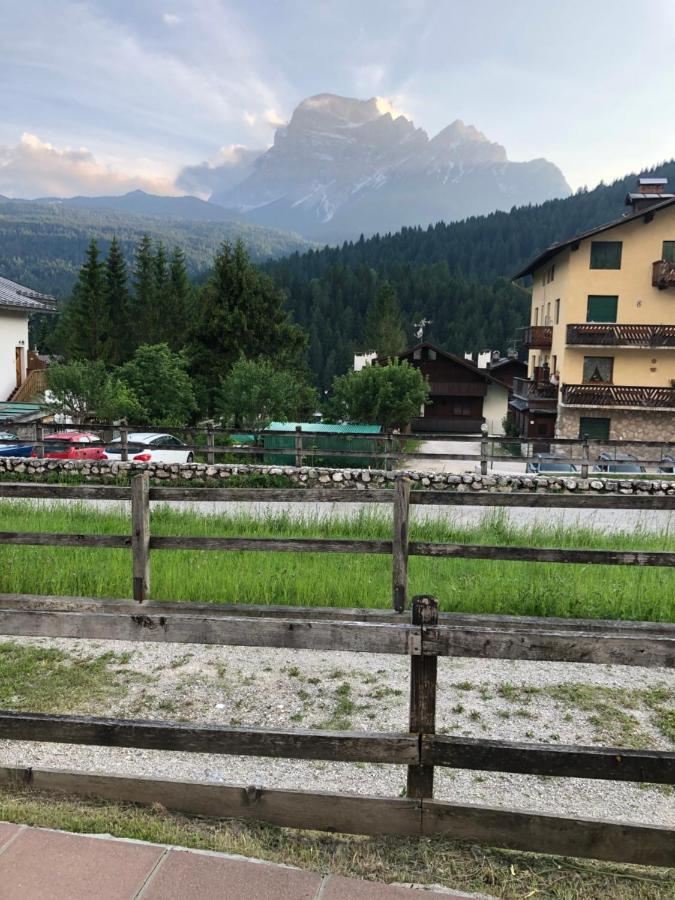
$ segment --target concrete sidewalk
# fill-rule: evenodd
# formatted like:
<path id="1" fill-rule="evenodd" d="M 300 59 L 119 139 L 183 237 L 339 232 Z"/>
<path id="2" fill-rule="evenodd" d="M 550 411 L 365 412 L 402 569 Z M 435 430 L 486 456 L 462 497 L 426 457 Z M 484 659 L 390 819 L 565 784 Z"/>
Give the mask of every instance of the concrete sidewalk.
<path id="1" fill-rule="evenodd" d="M 196 851 L 105 836 L 87 836 L 0 822 L 0 900 L 142 900 L 254 900 L 406 900 L 443 900 L 478 895 L 413 889 L 303 871 L 295 868 L 212 852 Z"/>

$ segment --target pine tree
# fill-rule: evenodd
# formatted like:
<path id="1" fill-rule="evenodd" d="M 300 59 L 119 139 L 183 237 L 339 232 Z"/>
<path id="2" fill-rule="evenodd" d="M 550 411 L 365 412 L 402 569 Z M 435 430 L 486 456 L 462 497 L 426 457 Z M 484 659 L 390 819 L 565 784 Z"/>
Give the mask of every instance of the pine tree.
<path id="1" fill-rule="evenodd" d="M 166 251 L 163 243 L 159 240 L 153 258 L 154 286 L 153 297 L 154 303 L 150 326 L 149 343 L 154 344 L 165 340 L 167 331 L 167 307 L 169 302 L 170 278 Z"/>
<path id="2" fill-rule="evenodd" d="M 390 356 L 401 351 L 406 348 L 406 335 L 401 323 L 401 314 L 397 294 L 389 281 L 385 280 L 380 285 L 374 300 L 368 311 L 364 332 L 364 349 L 368 351 L 375 351 L 380 355 Z"/>
<path id="3" fill-rule="evenodd" d="M 119 365 L 131 356 L 135 347 L 133 338 L 134 330 L 130 328 L 130 298 L 128 288 L 128 278 L 126 264 L 116 237 L 113 237 L 105 264 L 105 288 L 106 302 L 110 327 L 107 358 L 109 363 L 113 365 Z"/>
<path id="4" fill-rule="evenodd" d="M 110 326 L 106 296 L 104 266 L 99 257 L 99 251 L 96 242 L 92 240 L 87 249 L 85 261 L 80 270 L 66 314 L 66 339 L 70 357 L 77 359 L 100 360 L 107 361 Z"/>
<path id="5" fill-rule="evenodd" d="M 151 334 L 155 331 L 156 307 L 155 280 L 155 267 L 152 250 L 152 243 L 149 235 L 144 234 L 136 248 L 134 262 L 131 326 L 134 336 L 134 346 L 146 343 L 151 343 Z"/>
<path id="6" fill-rule="evenodd" d="M 214 260 L 214 267 L 211 277 L 201 291 L 198 314 L 191 347 L 192 370 L 198 385 L 201 404 L 207 411 L 213 410 L 221 379 L 240 356 L 271 359 L 277 368 L 304 372 L 305 333 L 291 322 L 284 306 L 284 296 L 268 276 L 263 275 L 251 264 L 243 243 L 239 241 L 235 246 L 225 242 Z"/>
<path id="7" fill-rule="evenodd" d="M 180 247 L 175 247 L 170 258 L 169 281 L 167 299 L 165 306 L 165 328 L 166 340 L 174 351 L 181 349 L 185 344 L 192 327 L 194 309 L 193 305 L 192 288 L 188 277 L 184 253 Z"/>

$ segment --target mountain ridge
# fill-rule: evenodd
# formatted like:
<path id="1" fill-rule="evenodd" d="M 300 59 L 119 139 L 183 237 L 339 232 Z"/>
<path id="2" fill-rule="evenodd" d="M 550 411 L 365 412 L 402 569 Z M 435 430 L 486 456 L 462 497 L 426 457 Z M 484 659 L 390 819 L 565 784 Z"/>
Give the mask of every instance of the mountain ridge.
<path id="1" fill-rule="evenodd" d="M 381 110 L 376 98 L 361 100 L 321 93 L 300 102 L 287 125 L 277 128 L 273 145 L 253 162 L 243 181 L 212 192 L 210 200 L 252 222 L 295 230 L 311 239 L 329 242 L 439 221 L 454 221 L 470 216 L 567 195 L 571 190 L 557 166 L 545 159 L 511 163 L 503 146 L 490 140 L 476 128 L 457 118 L 432 138 L 405 116 Z"/>

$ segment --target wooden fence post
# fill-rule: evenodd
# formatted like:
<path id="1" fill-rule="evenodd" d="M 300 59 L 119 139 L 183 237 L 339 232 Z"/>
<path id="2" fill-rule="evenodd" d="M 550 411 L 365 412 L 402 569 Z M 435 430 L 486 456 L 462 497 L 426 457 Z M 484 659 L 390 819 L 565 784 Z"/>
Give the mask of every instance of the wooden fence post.
<path id="1" fill-rule="evenodd" d="M 207 433 L 206 437 L 207 443 L 207 461 L 208 465 L 213 466 L 215 463 L 215 455 L 214 451 L 215 443 L 215 436 L 213 427 L 210 423 L 207 428 Z"/>
<path id="2" fill-rule="evenodd" d="M 397 478 L 394 485 L 393 522 L 392 563 L 392 587 L 393 607 L 395 611 L 401 613 L 405 610 L 407 601 L 408 571 L 409 519 L 409 507 L 411 484 L 407 477 L 402 476 Z"/>
<path id="3" fill-rule="evenodd" d="M 131 483 L 132 542 L 133 597 L 136 602 L 143 603 L 147 598 L 150 586 L 149 546 L 150 534 L 149 477 L 146 472 L 133 477 Z"/>
<path id="4" fill-rule="evenodd" d="M 44 458 L 44 433 L 43 426 L 42 422 L 36 422 L 35 428 L 36 440 L 36 454 L 37 458 L 42 459 Z"/>
<path id="5" fill-rule="evenodd" d="M 295 434 L 294 438 L 295 444 L 295 466 L 299 468 L 302 466 L 302 452 L 303 448 L 302 429 L 299 425 L 295 427 Z"/>
<path id="6" fill-rule="evenodd" d="M 421 644 L 422 654 L 411 656 L 410 708 L 409 719 L 409 731 L 420 736 L 420 746 L 422 735 L 435 733 L 436 696 L 437 678 L 437 655 L 424 655 L 425 638 L 429 639 L 438 623 L 438 601 L 434 597 L 423 595 L 412 598 L 412 625 L 421 627 L 422 633 Z M 434 765 L 410 765 L 408 769 L 407 784 L 407 797 L 412 798 L 433 798 Z"/>
<path id="7" fill-rule="evenodd" d="M 481 436 L 480 447 L 480 455 L 481 459 L 480 464 L 480 469 L 481 475 L 488 475 L 488 440 L 487 433 L 483 432 Z"/>
<path id="8" fill-rule="evenodd" d="M 583 434 L 582 454 L 581 477 L 584 479 L 588 478 L 589 450 L 589 445 L 588 434 Z"/>
<path id="9" fill-rule="evenodd" d="M 121 427 L 120 430 L 121 456 L 121 462 L 128 462 L 128 427 Z"/>

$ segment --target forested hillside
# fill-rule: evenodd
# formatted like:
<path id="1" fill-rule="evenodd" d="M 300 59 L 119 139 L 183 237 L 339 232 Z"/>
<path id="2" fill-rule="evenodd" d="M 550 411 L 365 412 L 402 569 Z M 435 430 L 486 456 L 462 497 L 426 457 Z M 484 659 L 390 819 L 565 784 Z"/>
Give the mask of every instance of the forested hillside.
<path id="1" fill-rule="evenodd" d="M 184 252 L 189 273 L 194 276 L 207 271 L 212 264 L 214 254 L 223 241 L 241 238 L 245 243 L 252 259 L 258 262 L 309 246 L 307 241 L 291 234 L 241 222 L 214 222 L 184 218 L 163 218 L 98 207 L 86 208 L 56 203 L 12 200 L 0 196 L 0 272 L 3 276 L 58 297 L 66 296 L 72 288 L 90 241 L 95 238 L 103 254 L 108 251 L 112 237 L 116 236 L 123 254 L 129 262 L 133 257 L 134 249 L 144 233 L 169 247 L 180 246 Z"/>
<path id="2" fill-rule="evenodd" d="M 334 374 L 348 367 L 353 351 L 366 349 L 363 339 L 366 314 L 381 281 L 388 278 L 397 292 L 409 341 L 413 339 L 413 323 L 424 317 L 432 321 L 424 337 L 455 353 L 493 348 L 504 351 L 512 344 L 518 328 L 526 323 L 529 307 L 529 292 L 510 283 L 510 277 L 536 254 L 553 243 L 623 215 L 625 194 L 635 186 L 636 173 L 608 185 L 601 185 L 591 191 L 581 191 L 571 197 L 448 224 L 441 223 L 427 228 L 406 228 L 397 233 L 298 254 L 268 264 L 267 269 L 287 292 L 288 302 L 296 320 L 310 332 L 310 363 L 322 387 L 328 387 Z M 675 188 L 675 160 L 651 169 L 650 174 L 666 176 Z"/>

